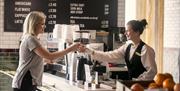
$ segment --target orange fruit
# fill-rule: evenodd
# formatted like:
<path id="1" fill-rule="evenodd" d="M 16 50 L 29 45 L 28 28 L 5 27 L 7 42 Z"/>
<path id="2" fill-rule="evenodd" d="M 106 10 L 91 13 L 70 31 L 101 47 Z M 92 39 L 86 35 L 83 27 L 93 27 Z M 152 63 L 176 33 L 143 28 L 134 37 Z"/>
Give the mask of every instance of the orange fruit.
<path id="1" fill-rule="evenodd" d="M 169 78 L 163 81 L 163 88 L 167 88 L 168 90 L 169 91 L 173 91 L 173 90 L 175 83 L 171 78 Z"/>
<path id="2" fill-rule="evenodd" d="M 174 91 L 180 91 L 180 83 L 176 83 L 174 86 Z"/>
<path id="3" fill-rule="evenodd" d="M 165 75 L 161 73 L 157 73 L 154 78 L 153 80 L 154 80 L 156 84 L 160 87 L 162 87 L 163 82 L 166 78 L 166 76 Z"/>
<path id="4" fill-rule="evenodd" d="M 144 91 L 144 88 L 142 87 L 143 86 L 138 83 L 136 83 L 132 85 L 131 88 L 132 91 Z"/>
<path id="5" fill-rule="evenodd" d="M 164 74 L 166 77 L 167 78 L 173 79 L 173 76 L 169 73 L 164 73 Z"/>
<path id="6" fill-rule="evenodd" d="M 150 83 L 148 86 L 149 89 L 153 89 L 158 88 L 160 87 L 155 83 Z"/>

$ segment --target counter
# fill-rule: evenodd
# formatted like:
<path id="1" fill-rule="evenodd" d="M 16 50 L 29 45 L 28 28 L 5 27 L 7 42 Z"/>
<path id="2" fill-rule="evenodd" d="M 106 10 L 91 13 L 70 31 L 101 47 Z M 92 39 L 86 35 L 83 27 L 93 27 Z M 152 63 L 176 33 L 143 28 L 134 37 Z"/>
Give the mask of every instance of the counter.
<path id="1" fill-rule="evenodd" d="M 71 83 L 67 80 L 64 78 L 57 76 L 47 73 L 44 73 L 43 76 L 43 84 L 49 85 L 55 88 L 56 89 L 58 90 L 56 91 L 114 91 L 117 89 L 112 89 L 112 87 L 104 84 L 100 84 L 100 88 L 92 89 L 94 88 L 84 88 L 84 86 L 82 85 L 77 85 L 74 83 L 73 82 Z"/>

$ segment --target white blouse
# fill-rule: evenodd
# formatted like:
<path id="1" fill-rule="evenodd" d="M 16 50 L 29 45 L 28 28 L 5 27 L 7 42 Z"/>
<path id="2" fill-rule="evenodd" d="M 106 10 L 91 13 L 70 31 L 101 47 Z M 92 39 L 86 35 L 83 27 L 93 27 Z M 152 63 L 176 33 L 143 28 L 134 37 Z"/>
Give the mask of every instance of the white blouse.
<path id="1" fill-rule="evenodd" d="M 140 75 L 139 76 L 138 78 L 133 78 L 133 80 L 153 80 L 153 79 L 157 72 L 157 68 L 155 60 L 155 53 L 153 49 L 149 46 L 145 44 L 142 48 L 141 52 L 142 53 L 138 55 L 141 55 L 141 61 L 144 67 L 147 71 L 146 71 Z M 127 43 L 123 45 L 117 49 L 108 52 L 96 51 L 90 48 L 87 48 L 86 51 L 88 54 L 91 54 L 92 59 L 100 61 L 112 62 L 116 62 L 118 60 L 122 60 L 120 61 L 124 60 L 125 53 L 126 49 L 129 44 L 130 43 Z M 131 59 L 135 51 L 139 44 L 135 45 L 132 45 L 130 51 L 130 59 Z"/>

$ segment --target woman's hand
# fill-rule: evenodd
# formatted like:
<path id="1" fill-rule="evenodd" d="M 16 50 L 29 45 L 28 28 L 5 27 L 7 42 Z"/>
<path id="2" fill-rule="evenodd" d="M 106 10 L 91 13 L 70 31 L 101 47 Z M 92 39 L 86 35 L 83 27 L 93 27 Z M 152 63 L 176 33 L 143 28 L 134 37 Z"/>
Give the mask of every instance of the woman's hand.
<path id="1" fill-rule="evenodd" d="M 75 43 L 73 44 L 72 44 L 67 48 L 71 51 L 77 51 L 78 50 L 80 45 L 82 44 L 80 43 Z"/>

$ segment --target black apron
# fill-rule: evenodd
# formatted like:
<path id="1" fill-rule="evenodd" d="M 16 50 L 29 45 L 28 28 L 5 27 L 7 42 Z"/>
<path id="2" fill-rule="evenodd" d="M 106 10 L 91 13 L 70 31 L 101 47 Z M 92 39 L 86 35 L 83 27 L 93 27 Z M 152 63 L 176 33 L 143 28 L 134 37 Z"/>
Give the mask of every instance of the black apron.
<path id="1" fill-rule="evenodd" d="M 127 79 L 132 80 L 132 78 L 136 78 L 145 71 L 146 71 L 146 70 L 143 65 L 141 61 L 141 55 L 138 54 L 141 54 L 141 50 L 142 48 L 145 44 L 145 43 L 141 41 L 134 53 L 131 59 L 129 61 L 130 53 L 130 49 L 132 44 L 129 44 L 126 50 L 125 55 L 125 60 L 128 70 L 128 76 L 129 78 Z"/>

